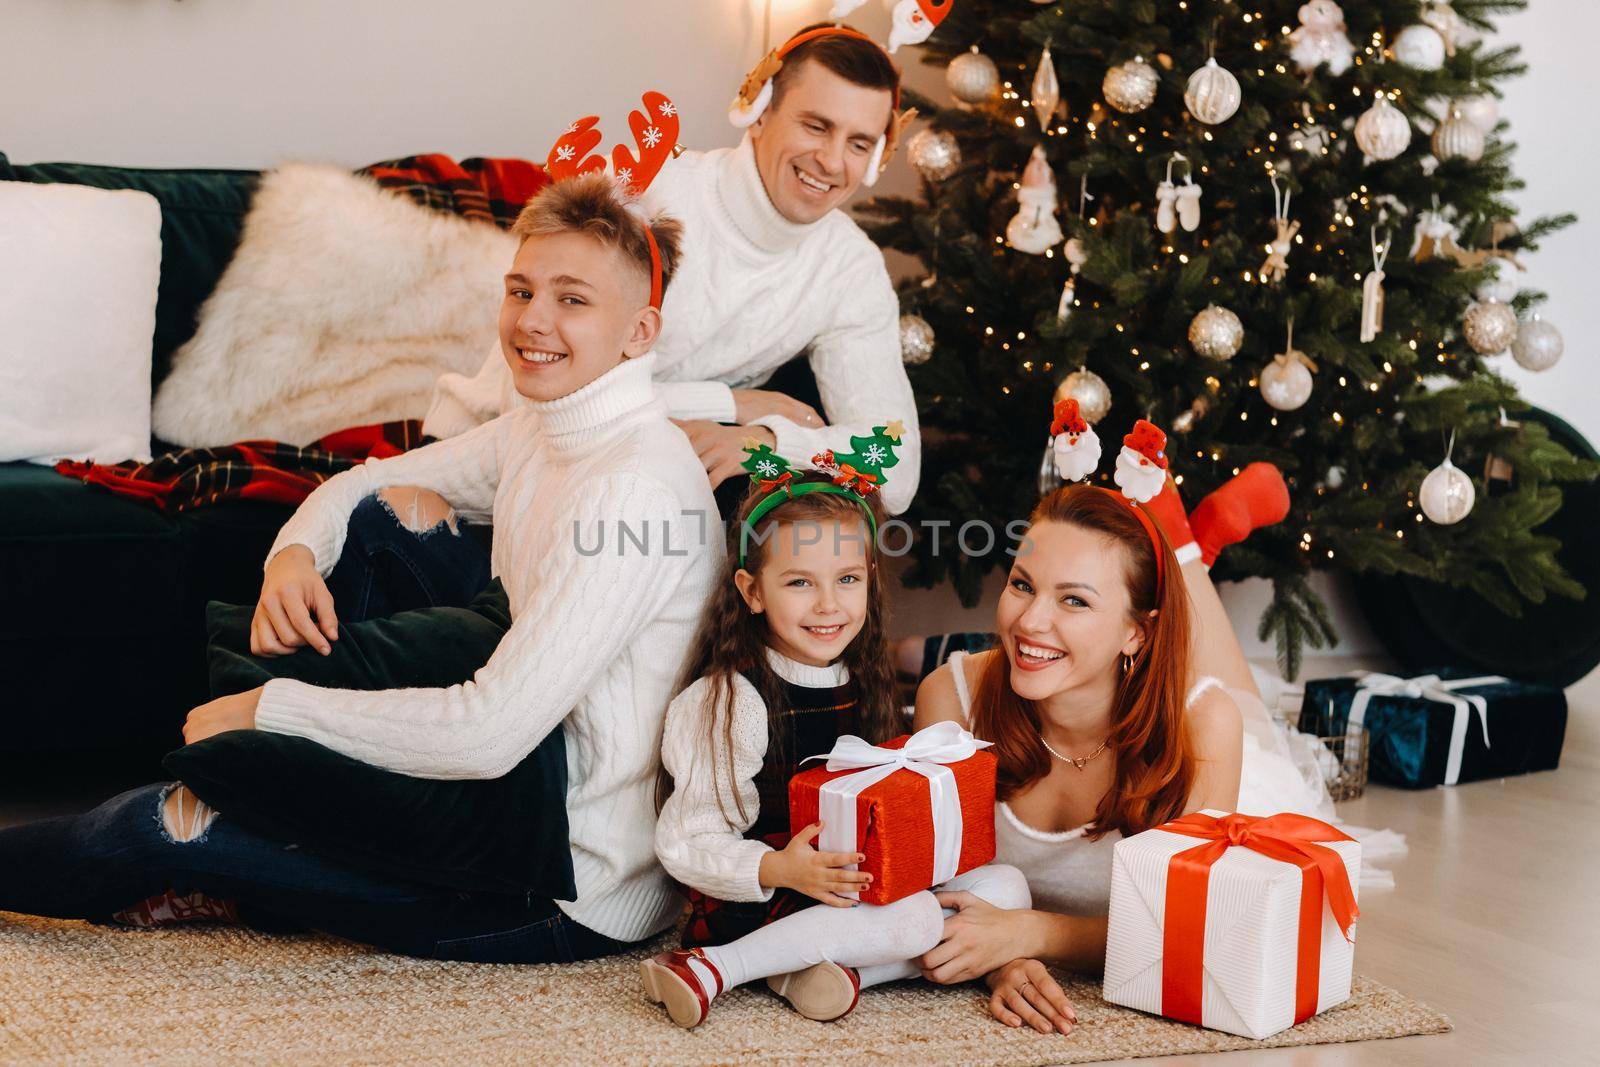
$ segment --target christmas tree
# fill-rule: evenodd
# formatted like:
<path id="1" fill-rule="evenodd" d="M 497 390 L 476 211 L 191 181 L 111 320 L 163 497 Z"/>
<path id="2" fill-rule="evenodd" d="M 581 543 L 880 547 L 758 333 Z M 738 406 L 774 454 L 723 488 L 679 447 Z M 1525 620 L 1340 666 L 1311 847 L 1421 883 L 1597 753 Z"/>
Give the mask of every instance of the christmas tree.
<path id="1" fill-rule="evenodd" d="M 1170 430 L 1174 473 L 1190 506 L 1253 460 L 1277 464 L 1291 488 L 1290 518 L 1222 554 L 1216 577 L 1265 576 L 1275 589 L 1261 632 L 1275 635 L 1283 667 L 1294 676 L 1302 649 L 1337 639 L 1308 578 L 1315 568 L 1420 577 L 1469 588 L 1508 612 L 1548 596 L 1583 597 L 1537 528 L 1561 506 L 1561 482 L 1595 476 L 1536 424 L 1513 421 L 1525 404 L 1495 369 L 1513 356 L 1530 367 L 1559 355 L 1559 333 L 1530 317 L 1543 295 L 1523 285 L 1515 260 L 1572 216 L 1516 221 L 1506 194 L 1517 189 L 1507 125 L 1498 121 L 1494 83 L 1523 71 L 1515 49 L 1484 42 L 1490 16 L 1522 7 L 1521 0 L 1299 2 L 1294 0 L 1074 0 L 1042 5 L 1011 0 L 961 0 L 925 47 L 925 62 L 945 65 L 954 103 L 913 99 L 930 123 L 906 147 L 923 180 L 921 200 L 883 196 L 862 206 L 863 225 L 881 245 L 917 256 L 926 270 L 901 288 L 904 335 L 924 428 L 923 486 L 909 519 L 1006 523 L 1037 502 L 1052 399 L 1074 395 L 1107 441 L 1144 416 Z M 1000 552 L 976 559 L 933 550 L 920 542 L 909 582 L 951 581 L 969 605 L 978 599 L 983 572 L 1008 561 Z M 1515 472 L 1508 485 L 1471 477 L 1493 458 Z M 1455 468 L 1422 483 L 1450 454 Z"/>

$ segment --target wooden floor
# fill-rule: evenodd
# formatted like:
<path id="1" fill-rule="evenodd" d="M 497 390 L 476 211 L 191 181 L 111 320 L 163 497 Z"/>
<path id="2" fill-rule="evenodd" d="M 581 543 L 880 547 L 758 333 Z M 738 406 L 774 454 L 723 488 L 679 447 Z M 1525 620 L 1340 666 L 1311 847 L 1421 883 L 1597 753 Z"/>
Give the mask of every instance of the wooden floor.
<path id="1" fill-rule="evenodd" d="M 1371 787 L 1365 796 L 1340 808 L 1345 819 L 1362 825 L 1391 827 L 1408 835 L 1410 855 L 1395 865 L 1397 889 L 1364 896 L 1356 957 L 1356 969 L 1448 1013 L 1457 1027 L 1451 1034 L 1378 1042 L 1226 1054 L 1228 1063 L 1321 1067 L 1333 1065 L 1600 1064 L 1600 884 L 1600 673 L 1569 691 L 1571 713 L 1561 769 L 1527 777 L 1418 792 Z M 147 777 L 125 766 L 85 774 L 81 764 L 74 772 L 37 767 L 29 775 L 0 775 L 0 826 L 83 808 Z M 1310 665 L 1312 678 L 1350 665 Z M 1134 1064 L 1192 1062 L 1199 1058 L 1130 1061 Z"/>

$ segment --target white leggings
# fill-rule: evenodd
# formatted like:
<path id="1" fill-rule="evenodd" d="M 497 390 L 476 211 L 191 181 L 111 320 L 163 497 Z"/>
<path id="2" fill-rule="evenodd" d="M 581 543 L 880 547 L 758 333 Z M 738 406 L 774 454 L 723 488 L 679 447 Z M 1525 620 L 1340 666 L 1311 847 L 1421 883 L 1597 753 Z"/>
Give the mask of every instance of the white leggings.
<path id="1" fill-rule="evenodd" d="M 997 907 L 1007 909 L 1031 908 L 1031 897 L 1025 878 L 1016 868 L 993 863 L 961 874 L 931 891 L 920 892 L 887 905 L 839 908 L 821 904 L 793 913 L 730 944 L 704 949 L 706 958 L 720 971 L 726 989 L 771 976 L 794 972 L 824 961 L 858 969 L 861 988 L 922 974 L 916 960 L 942 940 L 944 917 L 955 913 L 940 908 L 935 891 L 967 891 Z"/>

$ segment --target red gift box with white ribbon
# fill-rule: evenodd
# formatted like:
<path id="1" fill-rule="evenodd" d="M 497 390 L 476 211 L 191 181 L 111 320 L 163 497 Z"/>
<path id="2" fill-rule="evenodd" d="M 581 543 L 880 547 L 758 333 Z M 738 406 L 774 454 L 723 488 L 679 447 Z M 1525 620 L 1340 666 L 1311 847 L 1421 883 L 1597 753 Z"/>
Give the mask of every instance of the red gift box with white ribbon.
<path id="1" fill-rule="evenodd" d="M 853 735 L 841 736 L 829 754 L 807 758 L 828 760 L 824 766 L 803 770 L 791 779 L 789 792 L 791 828 L 796 833 L 820 819 L 824 825 L 815 843 L 819 851 L 860 852 L 867 858 L 858 867 L 875 875 L 872 884 L 858 896 L 865 903 L 886 904 L 928 889 L 993 860 L 995 853 L 995 798 L 997 762 L 988 747 L 954 722 L 942 722 L 876 747 Z"/>

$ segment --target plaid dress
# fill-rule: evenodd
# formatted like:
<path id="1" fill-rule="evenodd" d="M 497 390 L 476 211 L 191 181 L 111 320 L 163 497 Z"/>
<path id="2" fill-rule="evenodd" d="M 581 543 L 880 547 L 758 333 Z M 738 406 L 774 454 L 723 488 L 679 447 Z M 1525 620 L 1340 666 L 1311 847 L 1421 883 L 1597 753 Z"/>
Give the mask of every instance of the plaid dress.
<path id="1" fill-rule="evenodd" d="M 840 735 L 860 733 L 857 687 L 853 680 L 837 687 L 815 688 L 802 686 L 781 679 L 789 709 L 773 721 L 766 756 L 754 780 L 760 800 L 755 822 L 743 836 L 760 840 L 779 850 L 790 841 L 788 786 L 803 758 L 829 752 Z M 726 944 L 789 914 L 818 903 L 813 898 L 786 888 L 777 888 L 768 902 L 725 902 L 686 887 L 691 913 L 683 937 L 684 947 Z"/>

